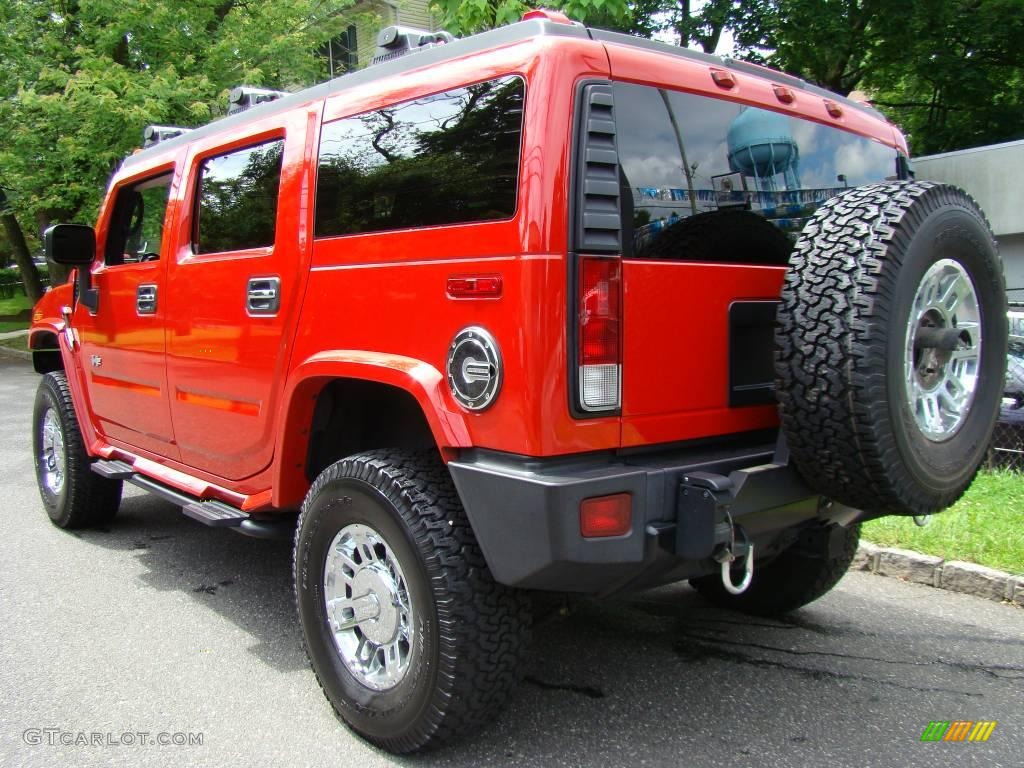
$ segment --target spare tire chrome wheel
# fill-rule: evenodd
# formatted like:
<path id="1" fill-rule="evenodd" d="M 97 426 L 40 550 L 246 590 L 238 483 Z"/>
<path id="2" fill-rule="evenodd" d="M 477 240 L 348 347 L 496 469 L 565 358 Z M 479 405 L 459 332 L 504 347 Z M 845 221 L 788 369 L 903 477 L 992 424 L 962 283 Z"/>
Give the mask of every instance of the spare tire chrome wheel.
<path id="1" fill-rule="evenodd" d="M 1001 402 L 1006 361 L 1007 326 L 1005 284 L 994 238 L 982 213 L 963 190 L 930 182 L 902 181 L 856 187 L 823 204 L 802 231 L 791 258 L 776 319 L 776 389 L 783 429 L 796 467 L 813 490 L 863 512 L 862 519 L 888 514 L 922 516 L 943 510 L 956 501 L 969 486 L 986 454 Z"/>
<path id="2" fill-rule="evenodd" d="M 973 403 L 979 374 L 983 336 L 979 303 L 975 286 L 968 273 L 957 260 L 940 259 L 927 270 L 918 287 L 913 302 L 906 336 L 905 355 L 905 372 L 908 406 L 924 437 L 937 442 L 949 439 L 960 429 Z"/>

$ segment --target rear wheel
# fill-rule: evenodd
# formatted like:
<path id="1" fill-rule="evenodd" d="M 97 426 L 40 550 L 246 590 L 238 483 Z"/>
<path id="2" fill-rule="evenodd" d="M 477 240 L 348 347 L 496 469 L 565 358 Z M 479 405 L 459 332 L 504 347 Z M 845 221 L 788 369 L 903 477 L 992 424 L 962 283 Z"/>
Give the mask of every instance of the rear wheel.
<path id="1" fill-rule="evenodd" d="M 308 656 L 323 691 L 339 716 L 360 735 L 388 751 L 403 753 L 436 747 L 489 721 L 514 689 L 528 641 L 531 613 L 526 595 L 493 582 L 460 504 L 449 474 L 437 455 L 394 451 L 376 451 L 345 458 L 324 470 L 308 493 L 296 532 L 295 583 L 298 610 Z"/>
<path id="2" fill-rule="evenodd" d="M 702 596 L 720 607 L 760 616 L 776 615 L 795 610 L 821 597 L 833 588 L 847 571 L 855 556 L 859 540 L 860 526 L 856 524 L 836 531 L 838 542 L 826 536 L 802 539 L 772 559 L 766 566 L 756 566 L 749 587 L 739 595 L 731 594 L 724 588 L 719 574 L 692 579 L 690 583 Z M 741 578 L 735 577 L 733 583 L 738 583 Z"/>
<path id="3" fill-rule="evenodd" d="M 33 449 L 38 486 L 44 506 L 52 522 L 60 528 L 75 528 L 101 525 L 110 521 L 117 513 L 122 493 L 122 482 L 103 478 L 90 470 L 91 460 L 85 449 L 66 376 L 61 370 L 44 375 L 37 390 L 33 414 Z"/>

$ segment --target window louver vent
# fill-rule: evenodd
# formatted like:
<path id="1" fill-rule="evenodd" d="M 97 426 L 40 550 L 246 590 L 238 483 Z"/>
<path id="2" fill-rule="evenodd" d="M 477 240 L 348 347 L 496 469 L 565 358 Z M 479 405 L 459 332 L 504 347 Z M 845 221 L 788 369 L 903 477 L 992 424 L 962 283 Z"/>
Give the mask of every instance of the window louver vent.
<path id="1" fill-rule="evenodd" d="M 622 253 L 619 174 L 612 86 L 605 84 L 592 84 L 584 87 L 578 189 L 579 201 L 577 227 L 577 251 L 591 253 Z"/>

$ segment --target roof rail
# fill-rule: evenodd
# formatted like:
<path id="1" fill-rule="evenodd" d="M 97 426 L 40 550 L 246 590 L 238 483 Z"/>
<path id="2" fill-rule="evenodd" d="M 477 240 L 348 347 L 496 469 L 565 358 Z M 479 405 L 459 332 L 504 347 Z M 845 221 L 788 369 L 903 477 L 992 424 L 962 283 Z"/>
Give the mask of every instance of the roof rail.
<path id="1" fill-rule="evenodd" d="M 193 130 L 190 128 L 171 126 L 149 125 L 144 128 L 143 133 L 143 148 L 148 148 L 157 144 Z"/>
<path id="2" fill-rule="evenodd" d="M 247 86 L 238 86 L 230 91 L 228 114 L 235 114 L 262 103 L 273 101 L 288 95 L 286 92 Z"/>
<path id="3" fill-rule="evenodd" d="M 377 38 L 377 47 L 371 62 L 371 66 L 412 53 L 453 42 L 455 38 L 451 33 L 444 31 L 431 32 L 427 30 L 397 26 L 389 26 L 379 32 Z"/>

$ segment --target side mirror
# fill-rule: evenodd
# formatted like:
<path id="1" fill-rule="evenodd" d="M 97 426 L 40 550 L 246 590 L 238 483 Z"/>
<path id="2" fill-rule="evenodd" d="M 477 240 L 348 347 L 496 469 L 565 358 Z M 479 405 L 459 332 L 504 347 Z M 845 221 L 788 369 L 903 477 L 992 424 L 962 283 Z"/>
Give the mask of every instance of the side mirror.
<path id="1" fill-rule="evenodd" d="M 93 313 L 97 312 L 99 300 L 98 291 L 92 287 L 90 267 L 95 258 L 96 252 L 95 234 L 93 228 L 85 225 L 69 224 L 55 224 L 47 228 L 43 234 L 44 253 L 47 259 L 57 264 L 78 267 L 78 300 Z"/>
<path id="2" fill-rule="evenodd" d="M 44 251 L 47 259 L 61 265 L 74 266 L 83 266 L 90 265 L 95 258 L 96 250 L 95 234 L 93 228 L 85 225 L 71 224 L 55 224 L 47 228 L 43 235 Z"/>

